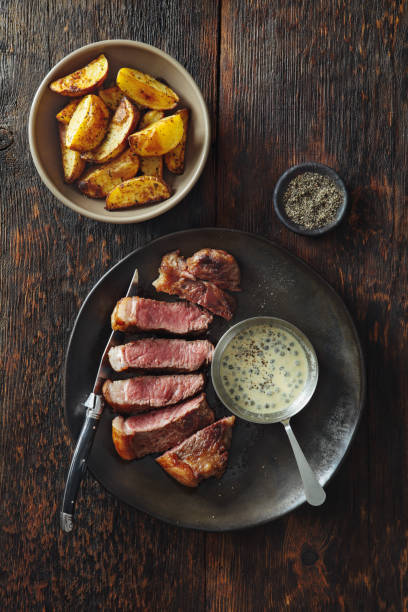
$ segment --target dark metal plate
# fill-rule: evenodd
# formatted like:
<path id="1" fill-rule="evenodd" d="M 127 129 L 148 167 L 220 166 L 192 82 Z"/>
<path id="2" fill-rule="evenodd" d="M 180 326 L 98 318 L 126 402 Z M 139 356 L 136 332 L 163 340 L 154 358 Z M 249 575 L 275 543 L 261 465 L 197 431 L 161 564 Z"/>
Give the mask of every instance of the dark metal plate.
<path id="1" fill-rule="evenodd" d="M 330 286 L 302 261 L 263 238 L 239 231 L 219 229 L 196 229 L 165 236 L 130 254 L 109 271 L 95 286 L 84 303 L 76 320 L 68 348 L 65 371 L 65 416 L 73 438 L 78 437 L 85 410 L 81 403 L 91 391 L 100 356 L 110 332 L 110 314 L 117 300 L 125 292 L 135 266 L 140 270 L 141 295 L 152 298 L 156 294 L 150 283 L 156 277 L 162 254 L 177 248 L 186 256 L 203 247 L 223 248 L 237 257 L 242 273 L 242 293 L 237 294 L 238 308 L 232 324 L 250 316 L 267 315 L 283 318 L 298 326 L 310 339 L 316 351 L 320 369 L 317 389 L 308 406 L 292 420 L 292 425 L 307 458 L 322 484 L 326 483 L 337 469 L 351 441 L 361 414 L 365 392 L 365 370 L 360 344 L 352 321 L 342 301 Z M 98 429 L 89 463 L 89 470 L 111 493 L 134 507 L 177 525 L 215 531 L 230 530 L 257 525 L 276 518 L 292 510 L 305 501 L 299 474 L 285 433 L 280 425 L 258 425 L 236 420 L 228 468 L 220 482 L 213 479 L 204 482 L 195 490 L 185 488 L 166 475 L 151 457 L 126 463 L 116 455 L 111 438 L 112 413 L 106 409 Z M 227 413 L 208 382 L 207 389 L 209 402 L 219 418 Z M 207 336 L 215 342 L 230 324 L 217 319 Z"/>

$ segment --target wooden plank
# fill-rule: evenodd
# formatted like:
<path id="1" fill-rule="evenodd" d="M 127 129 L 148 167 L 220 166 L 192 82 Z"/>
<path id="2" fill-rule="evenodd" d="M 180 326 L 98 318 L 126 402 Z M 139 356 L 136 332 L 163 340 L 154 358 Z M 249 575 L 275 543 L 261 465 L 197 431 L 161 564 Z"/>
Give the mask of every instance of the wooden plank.
<path id="1" fill-rule="evenodd" d="M 366 412 L 349 456 L 329 488 L 327 505 L 319 511 L 305 507 L 276 523 L 242 534 L 208 536 L 207 608 L 212 610 L 285 609 L 399 609 L 406 604 L 406 529 L 407 501 L 403 485 L 407 456 L 407 424 L 403 405 L 407 384 L 405 375 L 407 326 L 402 317 L 406 303 L 406 241 L 407 217 L 404 200 L 407 149 L 405 124 L 406 110 L 402 76 L 407 16 L 406 7 L 392 3 L 325 2 L 281 3 L 252 2 L 239 4 L 226 0 L 222 3 L 218 159 L 218 225 L 255 231 L 267 236 L 309 261 L 343 296 L 355 320 L 367 354 L 369 396 Z M 281 173 L 289 166 L 307 160 L 321 161 L 336 168 L 346 181 L 352 196 L 351 214 L 336 232 L 315 240 L 292 234 L 279 223 L 272 206 L 273 187 Z"/>
<path id="2" fill-rule="evenodd" d="M 3 212 L 0 228 L 0 341 L 5 349 L 0 359 L 2 399 L 0 437 L 0 599 L 5 610 L 92 609 L 148 610 L 369 609 L 398 610 L 407 608 L 407 497 L 404 486 L 408 460 L 405 400 L 407 393 L 407 246 L 406 179 L 407 157 L 406 46 L 407 9 L 404 3 L 307 2 L 300 3 L 222 2 L 220 96 L 217 100 L 218 3 L 145 2 L 134 5 L 117 0 L 106 2 L 0 2 L 0 172 Z M 88 476 L 80 496 L 77 529 L 70 539 L 59 534 L 58 515 L 61 491 L 72 449 L 66 427 L 62 425 L 61 368 L 69 333 L 80 304 L 98 277 L 122 256 L 159 235 L 193 226 L 216 224 L 254 231 L 268 236 L 306 259 L 342 294 L 355 320 L 367 354 L 369 398 L 363 420 L 349 455 L 328 490 L 328 505 L 318 510 L 305 507 L 272 524 L 242 533 L 206 535 L 170 527 L 117 502 Z M 33 167 L 27 147 L 26 126 L 31 99 L 42 77 L 57 60 L 85 43 L 106 38 L 134 38 L 157 45 L 176 57 L 193 75 L 204 92 L 219 139 L 202 178 L 190 197 L 168 214 L 141 226 L 107 226 L 82 218 L 58 204 L 42 184 Z M 272 210 L 272 190 L 279 175 L 287 166 L 308 159 L 323 161 L 337 168 L 350 187 L 353 208 L 345 224 L 328 237 L 313 241 L 290 233 L 280 225 Z"/>
<path id="3" fill-rule="evenodd" d="M 159 4 L 151 0 L 135 5 L 114 0 L 107 2 L 47 2 L 7 2 L 7 11 L 0 11 L 2 51 L 0 57 L 3 86 L 0 90 L 1 125 L 13 131 L 14 145 L 0 151 L 3 212 L 0 243 L 1 250 L 0 273 L 2 310 L 1 341 L 6 350 L 0 364 L 4 375 L 0 434 L 1 468 L 1 506 L 0 597 L 2 610 L 116 609 L 121 610 L 176 610 L 182 601 L 187 609 L 204 609 L 204 535 L 170 527 L 115 500 L 89 476 L 85 479 L 79 500 L 76 530 L 69 538 L 59 532 L 59 505 L 72 447 L 63 418 L 62 395 L 62 365 L 69 334 L 79 307 L 96 280 L 113 264 L 135 248 L 162 234 L 196 225 L 213 225 L 215 216 L 214 159 L 212 155 L 202 179 L 186 200 L 163 217 L 135 227 L 102 224 L 83 218 L 59 204 L 41 183 L 30 160 L 26 135 L 28 113 L 35 90 L 51 66 L 69 52 L 91 41 L 109 38 L 128 38 L 152 43 L 173 55 L 193 74 L 203 92 L 214 120 L 216 108 L 218 2 Z"/>

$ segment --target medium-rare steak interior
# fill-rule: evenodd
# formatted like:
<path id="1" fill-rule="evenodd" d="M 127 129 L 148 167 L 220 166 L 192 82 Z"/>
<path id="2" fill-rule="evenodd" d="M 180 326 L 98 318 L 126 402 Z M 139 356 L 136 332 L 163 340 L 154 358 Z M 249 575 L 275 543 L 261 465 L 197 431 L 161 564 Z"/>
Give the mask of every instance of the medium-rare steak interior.
<path id="1" fill-rule="evenodd" d="M 108 355 L 110 364 L 113 370 L 120 372 L 130 369 L 155 370 L 181 372 L 193 372 L 211 362 L 214 350 L 214 346 L 207 340 L 160 339 L 146 338 L 111 348 Z"/>
<path id="2" fill-rule="evenodd" d="M 213 318 L 211 314 L 195 305 L 184 302 L 166 302 L 138 297 L 127 297 L 118 301 L 111 316 L 112 329 L 125 332 L 144 331 L 164 331 L 176 334 L 187 334 L 193 332 L 201 332 L 206 331 Z"/>
<path id="3" fill-rule="evenodd" d="M 200 392 L 204 388 L 205 380 L 203 373 L 187 374 L 152 376 L 141 376 L 129 379 L 116 381 L 106 380 L 103 386 L 103 395 L 106 401 L 118 412 L 128 414 L 136 412 L 141 412 L 178 403 Z"/>
<path id="4" fill-rule="evenodd" d="M 213 320 L 213 313 L 229 321 L 233 317 L 236 306 L 235 298 L 227 292 L 240 291 L 240 268 L 232 255 L 221 249 L 203 248 L 187 259 L 178 250 L 165 254 L 162 258 L 158 278 L 152 283 L 157 291 L 176 296 L 183 301 L 168 302 L 136 296 L 123 298 L 117 302 L 111 316 L 112 329 L 126 333 L 144 332 L 137 338 L 109 348 L 108 359 L 113 372 L 120 373 L 135 370 L 134 378 L 115 380 L 105 380 L 102 391 L 105 400 L 119 415 L 112 420 L 112 438 L 116 451 L 122 459 L 129 460 L 140 458 L 152 453 L 165 453 L 156 460 L 168 474 L 185 486 L 197 487 L 202 480 L 214 476 L 220 479 L 226 468 L 235 416 L 224 418 L 214 424 L 214 413 L 207 403 L 204 390 L 205 376 L 199 370 L 212 362 L 214 345 L 206 339 L 190 339 L 179 337 L 206 332 Z"/>
<path id="5" fill-rule="evenodd" d="M 223 250 L 217 249 L 204 248 L 196 252 L 186 261 L 188 270 L 195 278 L 210 281 L 222 289 L 233 291 L 240 291 L 240 270 L 237 262 L 232 255 Z"/>
<path id="6" fill-rule="evenodd" d="M 152 283 L 157 291 L 180 297 L 205 308 L 211 312 L 228 320 L 232 318 L 236 306 L 234 298 L 220 288 L 212 282 L 202 280 L 198 280 L 189 272 L 185 258 L 179 255 L 179 251 L 174 251 L 163 256 L 159 270 L 159 277 Z"/>
<path id="7" fill-rule="evenodd" d="M 197 487 L 201 480 L 214 476 L 219 479 L 226 469 L 228 458 L 228 451 L 231 445 L 232 429 L 236 418 L 232 416 L 222 419 L 197 432 L 176 447 L 168 451 L 156 460 L 167 473 L 183 485 L 190 487 Z"/>
<path id="8" fill-rule="evenodd" d="M 206 402 L 206 397 L 203 393 L 196 397 L 173 407 L 163 409 L 140 415 L 133 416 L 125 419 L 121 416 L 116 417 L 112 422 L 112 438 L 116 450 L 123 459 L 128 460 L 139 458 L 151 453 L 162 452 L 178 444 L 199 429 L 205 427 L 214 421 L 214 414 Z"/>

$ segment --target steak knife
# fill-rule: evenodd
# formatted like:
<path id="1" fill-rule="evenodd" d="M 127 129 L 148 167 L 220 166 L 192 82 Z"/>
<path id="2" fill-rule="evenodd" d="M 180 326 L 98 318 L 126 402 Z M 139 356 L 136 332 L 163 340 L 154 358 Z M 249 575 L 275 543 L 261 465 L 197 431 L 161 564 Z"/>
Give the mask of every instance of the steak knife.
<path id="1" fill-rule="evenodd" d="M 111 347 L 115 345 L 114 339 L 116 332 L 112 331 L 109 338 L 101 358 L 92 393 L 88 397 L 84 404 L 86 408 L 86 414 L 71 462 L 66 481 L 60 518 L 61 529 L 67 533 L 73 530 L 73 521 L 75 504 L 80 484 L 87 468 L 87 460 L 92 446 L 98 423 L 101 417 L 104 407 L 104 400 L 101 392 L 103 383 L 109 375 L 110 371 L 110 367 L 108 363 L 108 353 Z M 136 291 L 138 284 L 138 270 L 135 269 L 127 292 L 125 297 L 129 297 Z"/>

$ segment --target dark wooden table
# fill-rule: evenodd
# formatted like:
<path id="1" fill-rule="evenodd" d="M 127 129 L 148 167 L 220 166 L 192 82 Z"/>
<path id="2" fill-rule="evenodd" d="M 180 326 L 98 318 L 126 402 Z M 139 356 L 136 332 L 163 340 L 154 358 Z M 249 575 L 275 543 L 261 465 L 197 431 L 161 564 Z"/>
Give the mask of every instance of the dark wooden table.
<path id="1" fill-rule="evenodd" d="M 5 610 L 180 610 L 184 611 L 333 610 L 399 610 L 408 608 L 408 456 L 407 199 L 407 7 L 397 2 L 328 0 L 259 2 L 207 1 L 30 1 L 0 1 L 1 85 L 0 89 L 1 255 L 1 398 L 0 609 Z M 201 226 L 233 227 L 262 234 L 304 258 L 335 287 L 353 314 L 368 361 L 368 397 L 363 419 L 347 459 L 327 489 L 327 504 L 319 510 L 306 506 L 273 523 L 251 530 L 225 534 L 209 534 L 170 527 L 117 501 L 88 475 L 79 499 L 77 528 L 69 538 L 60 533 L 58 519 L 62 488 L 73 447 L 63 417 L 61 378 L 67 341 L 79 306 L 100 275 L 131 250 L 171 231 Z M 189 70 L 203 91 L 212 119 L 212 149 L 206 169 L 194 191 L 170 213 L 141 225 L 124 226 L 99 224 L 65 209 L 45 188 L 33 167 L 28 148 L 27 121 L 33 94 L 47 71 L 67 53 L 87 43 L 112 37 L 146 41 L 170 53 Z M 313 240 L 290 233 L 276 220 L 271 196 L 278 176 L 290 165 L 306 160 L 318 160 L 336 168 L 349 186 L 352 204 L 348 219 L 335 233 Z"/>

